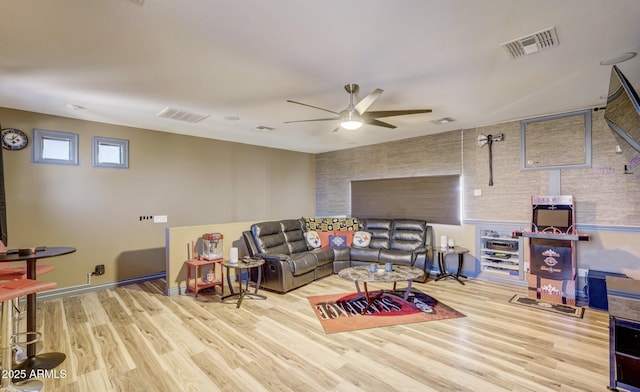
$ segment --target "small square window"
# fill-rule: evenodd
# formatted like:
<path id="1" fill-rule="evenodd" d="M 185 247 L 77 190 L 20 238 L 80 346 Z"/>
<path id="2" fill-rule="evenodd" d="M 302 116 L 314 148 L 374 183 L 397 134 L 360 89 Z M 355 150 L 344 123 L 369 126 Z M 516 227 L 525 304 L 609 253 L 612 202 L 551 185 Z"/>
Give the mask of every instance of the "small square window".
<path id="1" fill-rule="evenodd" d="M 68 132 L 43 130 L 39 129 L 33 129 L 34 138 L 32 153 L 32 159 L 34 163 L 66 165 L 78 165 L 78 134 Z"/>
<path id="2" fill-rule="evenodd" d="M 92 163 L 94 167 L 121 168 L 128 168 L 128 140 L 95 136 L 92 139 Z"/>

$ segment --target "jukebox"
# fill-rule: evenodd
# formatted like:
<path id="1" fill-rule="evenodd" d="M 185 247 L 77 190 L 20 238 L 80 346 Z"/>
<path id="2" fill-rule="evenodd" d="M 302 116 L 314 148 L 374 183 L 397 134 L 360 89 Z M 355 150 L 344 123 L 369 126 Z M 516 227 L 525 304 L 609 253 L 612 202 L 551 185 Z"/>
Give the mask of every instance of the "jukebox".
<path id="1" fill-rule="evenodd" d="M 587 235 L 579 234 L 575 228 L 575 220 L 573 196 L 567 195 L 558 195 L 554 196 L 532 196 L 532 223 L 530 232 L 518 232 L 514 234 L 529 238 L 530 267 L 528 276 L 529 296 L 533 298 L 555 303 L 575 305 L 576 299 L 575 281 L 576 277 L 576 267 L 575 242 L 581 240 L 589 240 Z"/>

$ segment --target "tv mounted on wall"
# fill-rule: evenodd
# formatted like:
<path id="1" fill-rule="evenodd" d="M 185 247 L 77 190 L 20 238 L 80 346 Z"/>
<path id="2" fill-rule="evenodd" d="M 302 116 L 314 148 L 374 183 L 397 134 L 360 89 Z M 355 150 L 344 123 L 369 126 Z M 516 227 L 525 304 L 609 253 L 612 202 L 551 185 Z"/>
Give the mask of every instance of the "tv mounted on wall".
<path id="1" fill-rule="evenodd" d="M 612 67 L 607 102 L 604 118 L 611 129 L 625 158 L 628 162 L 629 169 L 632 169 L 640 164 L 640 99 L 632 86 L 624 75 L 615 64 Z"/>

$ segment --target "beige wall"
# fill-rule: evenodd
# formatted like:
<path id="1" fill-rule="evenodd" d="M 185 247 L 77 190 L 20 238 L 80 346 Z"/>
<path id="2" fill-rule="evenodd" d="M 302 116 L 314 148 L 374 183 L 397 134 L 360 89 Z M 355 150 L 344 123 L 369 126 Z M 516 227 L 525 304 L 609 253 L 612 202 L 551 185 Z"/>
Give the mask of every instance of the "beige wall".
<path id="1" fill-rule="evenodd" d="M 106 275 L 92 278 L 93 284 L 113 282 L 161 272 L 166 269 L 165 228 L 172 227 L 266 220 L 283 217 L 296 217 L 315 214 L 315 165 L 313 155 L 288 151 L 93 122 L 0 108 L 0 121 L 3 127 L 19 128 L 31 136 L 33 128 L 79 133 L 80 166 L 60 166 L 31 163 L 31 146 L 21 151 L 4 151 L 4 163 L 9 243 L 10 248 L 44 245 L 77 247 L 77 253 L 46 261 L 57 266 L 56 270 L 41 278 L 58 282 L 60 287 L 83 285 L 96 264 L 105 264 Z M 91 136 L 102 136 L 128 139 L 130 143 L 129 170 L 91 167 Z M 168 223 L 155 224 L 150 221 L 139 221 L 140 215 L 168 215 Z"/>
<path id="2" fill-rule="evenodd" d="M 242 239 L 242 232 L 249 229 L 253 221 L 207 225 L 172 227 L 166 229 L 166 238 L 167 260 L 166 270 L 167 272 L 167 285 L 166 294 L 170 295 L 185 294 L 187 271 L 185 261 L 192 256 L 191 251 L 192 244 L 196 246 L 196 253 L 198 253 L 197 244 L 197 239 L 205 233 L 212 233 L 217 232 L 223 234 L 224 246 L 224 258 L 229 259 L 229 249 L 236 246 L 239 250 L 239 257 L 247 255 L 246 247 Z M 195 275 L 195 269 L 192 269 L 192 275 Z M 225 275 L 225 286 L 227 285 Z"/>

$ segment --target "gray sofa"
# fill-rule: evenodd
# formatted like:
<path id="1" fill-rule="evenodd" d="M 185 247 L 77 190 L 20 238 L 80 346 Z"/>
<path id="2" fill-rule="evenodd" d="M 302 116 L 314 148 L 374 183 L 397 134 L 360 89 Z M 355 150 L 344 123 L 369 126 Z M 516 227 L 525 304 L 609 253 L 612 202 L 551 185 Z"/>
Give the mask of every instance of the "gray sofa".
<path id="1" fill-rule="evenodd" d="M 253 224 L 250 231 L 243 232 L 243 237 L 250 256 L 263 258 L 265 262 L 263 267 L 261 287 L 274 291 L 284 293 L 320 278 L 328 276 L 350 266 L 368 264 L 373 262 L 382 264 L 387 263 L 411 265 L 425 270 L 424 282 L 426 281 L 429 269 L 433 262 L 433 254 L 431 249 L 434 240 L 432 227 L 420 220 L 398 219 L 368 219 L 362 221 L 362 230 L 371 233 L 371 243 L 366 247 L 325 248 L 313 249 L 307 245 L 304 236 L 304 219 L 290 219 L 286 220 L 265 222 Z"/>

